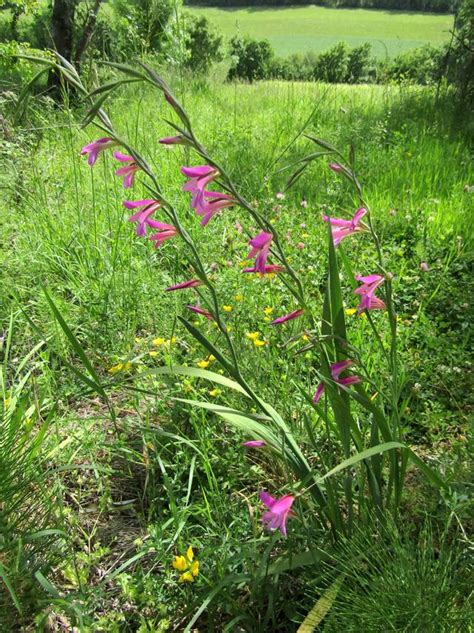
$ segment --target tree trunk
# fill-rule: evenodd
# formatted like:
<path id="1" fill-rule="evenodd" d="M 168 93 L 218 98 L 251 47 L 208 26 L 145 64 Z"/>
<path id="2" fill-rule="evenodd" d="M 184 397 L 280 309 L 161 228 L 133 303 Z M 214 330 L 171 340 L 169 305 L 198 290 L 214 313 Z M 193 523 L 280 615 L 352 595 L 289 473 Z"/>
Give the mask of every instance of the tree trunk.
<path id="1" fill-rule="evenodd" d="M 77 0 L 54 0 L 52 15 L 52 33 L 55 49 L 59 54 L 69 61 L 71 61 L 73 46 L 73 35 L 75 11 Z M 48 82 L 49 87 L 57 90 L 60 85 L 60 78 L 56 72 L 51 71 Z"/>
<path id="2" fill-rule="evenodd" d="M 102 1 L 103 0 L 95 0 L 94 5 L 87 18 L 83 31 L 76 48 L 74 59 L 77 70 L 79 69 L 83 55 L 87 49 L 94 33 L 98 14 Z"/>

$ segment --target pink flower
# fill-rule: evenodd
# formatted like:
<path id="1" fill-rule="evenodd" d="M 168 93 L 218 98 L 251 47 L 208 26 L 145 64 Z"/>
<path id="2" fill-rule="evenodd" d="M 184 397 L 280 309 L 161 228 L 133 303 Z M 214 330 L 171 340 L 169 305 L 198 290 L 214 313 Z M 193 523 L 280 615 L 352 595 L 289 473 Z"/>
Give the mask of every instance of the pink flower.
<path id="1" fill-rule="evenodd" d="M 187 167 L 182 167 L 181 171 L 185 176 L 189 178 L 188 182 L 183 185 L 183 190 L 192 193 L 192 200 L 191 204 L 192 208 L 196 208 L 198 204 L 202 204 L 204 201 L 204 191 L 206 186 L 219 175 L 218 170 L 213 167 L 208 165 L 203 166 Z"/>
<path id="2" fill-rule="evenodd" d="M 301 207 L 306 208 L 308 206 L 308 202 L 304 199 L 300 202 Z"/>
<path id="3" fill-rule="evenodd" d="M 305 244 L 303 242 L 299 242 L 297 245 L 297 248 L 301 250 L 303 250 L 305 248 Z"/>
<path id="4" fill-rule="evenodd" d="M 429 267 L 428 263 L 425 262 L 421 262 L 420 264 L 420 268 L 423 272 L 427 272 L 429 271 Z"/>
<path id="5" fill-rule="evenodd" d="M 159 229 L 158 232 L 150 236 L 150 240 L 154 241 L 156 248 L 160 247 L 165 241 L 174 237 L 177 233 L 177 229 L 172 225 L 159 222 L 153 221 L 153 228 Z"/>
<path id="6" fill-rule="evenodd" d="M 88 164 L 93 167 L 100 153 L 106 149 L 119 145 L 113 138 L 109 137 L 105 137 L 97 140 L 84 146 L 79 154 L 84 155 L 88 154 Z"/>
<path id="7" fill-rule="evenodd" d="M 122 167 L 115 171 L 115 175 L 122 176 L 124 177 L 123 184 L 123 188 L 129 188 L 133 185 L 135 174 L 140 168 L 139 167 L 132 156 L 125 155 L 120 152 L 114 152 L 113 156 L 119 161 L 127 164 L 123 167 Z"/>
<path id="8" fill-rule="evenodd" d="M 186 309 L 187 308 L 192 311 L 205 317 L 209 321 L 213 320 L 211 313 L 197 306 L 190 305 L 186 305 Z"/>
<path id="9" fill-rule="evenodd" d="M 361 314 L 364 310 L 377 309 L 383 309 L 386 307 L 384 302 L 374 295 L 377 288 L 384 282 L 384 277 L 374 274 L 367 276 L 356 276 L 356 280 L 362 282 L 362 285 L 354 291 L 354 293 L 360 295 L 360 302 L 358 308 L 358 313 Z"/>
<path id="10" fill-rule="evenodd" d="M 279 265 L 275 265 L 269 264 L 270 265 L 265 265 L 264 270 L 263 272 L 258 270 L 257 270 L 255 266 L 254 267 L 244 268 L 242 272 L 245 273 L 259 273 L 263 275 L 264 274 L 274 274 L 280 272 L 284 270 L 284 267 Z"/>
<path id="11" fill-rule="evenodd" d="M 175 285 L 173 285 L 165 289 L 166 292 L 174 291 L 182 289 L 193 288 L 202 285 L 202 281 L 198 279 L 195 279 L 191 280 L 185 281 Z"/>
<path id="12" fill-rule="evenodd" d="M 275 197 L 279 200 L 283 200 L 285 198 L 285 194 L 281 192 L 278 192 Z"/>
<path id="13" fill-rule="evenodd" d="M 188 140 L 182 135 L 176 135 L 178 136 L 166 137 L 165 137 L 159 140 L 160 145 L 161 144 L 167 145 L 182 144 L 187 144 Z"/>
<path id="14" fill-rule="evenodd" d="M 198 215 L 202 216 L 201 225 L 206 226 L 207 224 L 214 215 L 223 209 L 233 206 L 239 202 L 227 194 L 217 192 L 209 191 L 204 191 L 202 197 L 197 199 L 195 205 L 195 210 Z"/>
<path id="15" fill-rule="evenodd" d="M 252 248 L 247 256 L 247 260 L 255 257 L 255 267 L 256 271 L 263 273 L 265 272 L 265 266 L 269 255 L 269 251 L 273 236 L 272 234 L 263 231 L 249 241 L 249 244 Z"/>
<path id="16" fill-rule="evenodd" d="M 344 239 L 348 236 L 354 233 L 363 231 L 365 229 L 359 226 L 361 219 L 366 215 L 367 211 L 366 209 L 362 207 L 357 210 L 351 220 L 347 220 L 335 218 L 331 218 L 327 215 L 323 215 L 323 220 L 330 223 L 332 227 L 332 236 L 335 247 Z"/>
<path id="17" fill-rule="evenodd" d="M 330 370 L 332 379 L 338 384 L 347 386 L 348 385 L 360 383 L 362 380 L 359 376 L 353 375 L 342 378 L 339 378 L 340 374 L 353 364 L 353 360 L 345 360 L 330 364 Z M 316 404 L 320 399 L 325 389 L 325 385 L 322 381 L 318 386 L 313 398 L 313 402 Z"/>
<path id="18" fill-rule="evenodd" d="M 242 443 L 242 447 L 243 446 L 250 448 L 260 448 L 265 446 L 268 444 L 264 441 L 262 440 L 250 440 L 252 441 L 247 441 Z"/>
<path id="19" fill-rule="evenodd" d="M 279 317 L 272 321 L 271 324 L 272 325 L 280 324 L 299 317 L 300 316 L 304 313 L 304 309 L 299 309 L 297 310 L 292 312 L 281 317 Z"/>
<path id="20" fill-rule="evenodd" d="M 284 536 L 287 536 L 286 524 L 288 517 L 292 515 L 291 507 L 295 499 L 295 497 L 291 495 L 286 495 L 278 499 L 273 498 L 270 494 L 265 491 L 260 491 L 260 499 L 269 510 L 262 515 L 262 522 L 268 530 L 272 530 L 279 529 Z"/>
<path id="21" fill-rule="evenodd" d="M 128 218 L 128 221 L 133 222 L 137 222 L 136 233 L 140 236 L 146 235 L 146 227 L 147 225 L 153 228 L 159 228 L 158 223 L 150 218 L 158 208 L 160 208 L 160 202 L 152 199 L 144 199 L 146 200 L 130 201 L 124 201 L 123 204 L 127 209 L 134 209 L 138 208 L 139 210 Z"/>
<path id="22" fill-rule="evenodd" d="M 343 171 L 343 167 L 338 163 L 329 163 L 329 168 L 335 172 L 338 173 L 342 171 Z"/>
<path id="23" fill-rule="evenodd" d="M 300 226 L 300 228 L 304 229 L 306 228 L 306 224 L 305 223 L 301 223 Z"/>

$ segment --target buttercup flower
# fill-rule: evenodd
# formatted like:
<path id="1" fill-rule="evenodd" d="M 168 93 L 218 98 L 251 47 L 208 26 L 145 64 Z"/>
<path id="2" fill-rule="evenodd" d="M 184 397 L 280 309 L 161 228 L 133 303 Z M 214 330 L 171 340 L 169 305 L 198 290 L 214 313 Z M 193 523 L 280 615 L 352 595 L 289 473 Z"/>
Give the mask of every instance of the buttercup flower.
<path id="1" fill-rule="evenodd" d="M 194 559 L 194 554 L 192 546 L 189 546 L 185 556 L 175 556 L 172 563 L 173 568 L 180 572 L 182 572 L 177 582 L 193 582 L 199 573 L 199 561 Z"/>
<path id="2" fill-rule="evenodd" d="M 323 219 L 325 222 L 329 222 L 332 227 L 332 235 L 334 246 L 336 246 L 345 238 L 354 233 L 364 231 L 363 227 L 359 226 L 361 219 L 366 215 L 367 211 L 366 209 L 362 207 L 357 210 L 351 220 L 347 220 L 335 218 L 331 218 L 327 215 L 323 215 Z"/>
<path id="3" fill-rule="evenodd" d="M 127 209 L 140 209 L 128 218 L 128 221 L 133 222 L 137 222 L 136 233 L 140 236 L 144 236 L 146 233 L 146 227 L 147 225 L 153 228 L 158 228 L 159 223 L 151 219 L 151 217 L 157 209 L 161 206 L 159 201 L 149 199 L 133 201 L 124 201 L 123 204 Z"/>
<path id="4" fill-rule="evenodd" d="M 202 285 L 202 281 L 198 279 L 192 279 L 194 280 L 190 280 L 182 282 L 178 284 L 173 285 L 165 289 L 166 292 L 175 291 L 177 290 L 191 288 L 196 287 Z"/>
<path id="5" fill-rule="evenodd" d="M 286 495 L 277 500 L 265 491 L 260 491 L 260 498 L 261 500 L 269 510 L 263 514 L 262 521 L 266 528 L 269 530 L 279 529 L 284 536 L 287 536 L 286 522 L 291 513 L 291 507 L 295 499 L 295 497 L 291 495 Z"/>
<path id="6" fill-rule="evenodd" d="M 348 385 L 360 383 L 362 380 L 359 376 L 353 375 L 342 378 L 340 378 L 340 374 L 353 364 L 353 360 L 345 360 L 330 364 L 330 370 L 332 379 L 337 383 L 341 385 L 348 386 Z M 325 389 L 325 385 L 322 381 L 318 386 L 313 398 L 313 402 L 316 404 L 320 399 Z"/>
<path id="7" fill-rule="evenodd" d="M 361 314 L 364 310 L 379 309 L 383 309 L 386 307 L 384 302 L 374 295 L 377 288 L 384 282 L 384 277 L 374 274 L 367 276 L 356 276 L 356 280 L 362 282 L 362 285 L 354 291 L 354 293 L 360 295 L 360 302 L 358 308 L 358 313 Z"/>
<path id="8" fill-rule="evenodd" d="M 263 231 L 249 241 L 249 245 L 252 247 L 246 259 L 251 259 L 255 257 L 255 266 L 256 272 L 265 273 L 265 266 L 269 255 L 269 251 L 273 236 L 272 234 Z"/>
<path id="9" fill-rule="evenodd" d="M 160 247 L 165 241 L 174 237 L 177 233 L 177 229 L 172 225 L 164 223 L 154 221 L 150 221 L 149 224 L 152 222 L 152 227 L 158 229 L 158 232 L 150 236 L 150 240 L 154 241 L 156 248 Z"/>
<path id="10" fill-rule="evenodd" d="M 265 441 L 261 440 L 250 440 L 252 441 L 248 441 L 242 442 L 242 444 L 241 445 L 248 448 L 260 448 L 266 446 L 267 444 Z"/>
<path id="11" fill-rule="evenodd" d="M 293 319 L 297 318 L 303 314 L 305 310 L 301 309 L 292 312 L 281 317 L 279 317 L 271 322 L 271 326 L 272 325 L 280 324 Z"/>
<path id="12" fill-rule="evenodd" d="M 139 167 L 132 156 L 122 154 L 122 153 L 117 151 L 112 155 L 119 161 L 126 164 L 125 166 L 120 168 L 115 171 L 115 175 L 123 176 L 123 188 L 129 188 L 133 185 L 135 174 L 140 168 Z"/>
<path id="13" fill-rule="evenodd" d="M 113 138 L 109 137 L 105 137 L 97 140 L 84 146 L 79 154 L 84 155 L 88 155 L 88 163 L 91 167 L 94 165 L 100 153 L 106 149 L 108 149 L 117 146 L 118 144 Z"/>

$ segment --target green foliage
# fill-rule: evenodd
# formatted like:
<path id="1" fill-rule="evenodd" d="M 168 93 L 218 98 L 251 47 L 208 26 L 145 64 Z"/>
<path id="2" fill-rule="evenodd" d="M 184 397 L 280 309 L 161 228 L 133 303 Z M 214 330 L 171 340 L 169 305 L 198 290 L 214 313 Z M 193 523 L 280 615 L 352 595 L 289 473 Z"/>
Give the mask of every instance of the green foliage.
<path id="1" fill-rule="evenodd" d="M 206 17 L 195 18 L 194 16 L 187 16 L 185 39 L 185 46 L 187 53 L 187 57 L 185 64 L 193 73 L 206 74 L 214 63 L 222 61 L 223 57 L 222 50 L 222 36 L 217 33 L 212 27 Z"/>
<path id="2" fill-rule="evenodd" d="M 318 57 L 314 70 L 314 79 L 330 83 L 344 83 L 348 72 L 348 49 L 345 43 L 341 42 L 325 52 L 321 53 Z"/>
<path id="3" fill-rule="evenodd" d="M 144 52 L 149 51 L 162 52 L 166 43 L 166 30 L 169 22 L 175 10 L 176 4 L 176 0 L 114 0 L 114 6 L 119 17 L 127 21 L 140 36 L 144 46 Z"/>
<path id="4" fill-rule="evenodd" d="M 230 42 L 231 65 L 227 76 L 228 80 L 240 79 L 252 82 L 256 80 L 263 79 L 267 77 L 272 59 L 274 54 L 270 44 L 267 40 L 258 41 L 235 36 Z"/>

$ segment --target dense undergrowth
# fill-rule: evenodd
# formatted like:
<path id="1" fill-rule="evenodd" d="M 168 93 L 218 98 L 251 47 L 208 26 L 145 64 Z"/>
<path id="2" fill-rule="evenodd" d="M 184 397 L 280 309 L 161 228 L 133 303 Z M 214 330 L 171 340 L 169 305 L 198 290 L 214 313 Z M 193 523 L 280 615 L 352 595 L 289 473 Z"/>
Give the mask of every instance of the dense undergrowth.
<path id="1" fill-rule="evenodd" d="M 180 243 L 166 244 L 158 252 L 135 236 L 122 206 L 123 190 L 112 174 L 113 158 L 103 155 L 92 172 L 78 152 L 92 138 L 76 124 L 79 112 L 54 106 L 46 99 L 33 108 L 22 128 L 6 125 L 2 143 L 4 205 L 0 214 L 3 280 L 0 292 L 3 343 L 3 425 L 15 420 L 16 445 L 38 447 L 27 451 L 39 476 L 17 507 L 36 496 L 48 524 L 20 526 L 26 535 L 0 550 L 1 617 L 12 631 L 27 625 L 52 629 L 169 631 L 195 626 L 204 631 L 293 631 L 338 576 L 343 585 L 323 626 L 326 631 L 465 631 L 473 624 L 470 592 L 468 419 L 472 414 L 471 358 L 473 197 L 472 180 L 472 121 L 448 97 L 439 99 L 428 89 L 369 86 L 352 87 L 280 83 L 234 86 L 190 81 L 183 76 L 174 87 L 194 121 L 198 135 L 229 170 L 244 194 L 267 218 L 278 223 L 288 257 L 313 298 L 323 295 L 327 271 L 326 232 L 320 214 L 342 208 L 347 194 L 342 181 L 323 163 L 313 163 L 290 191 L 279 197 L 291 172 L 281 168 L 308 153 L 308 141 L 299 136 L 303 129 L 340 147 L 355 146 L 355 163 L 393 274 L 403 376 L 403 427 L 415 451 L 450 482 L 450 494 L 434 491 L 416 469 L 411 469 L 398 521 L 382 530 L 365 523 L 353 539 L 335 544 L 299 510 L 285 541 L 262 533 L 256 490 L 278 488 L 288 474 L 270 453 L 243 453 L 243 436 L 212 415 L 171 399 L 175 396 L 228 404 L 228 393 L 199 379 L 156 376 L 147 385 L 128 380 L 139 372 L 173 363 L 217 370 L 218 365 L 177 322 L 183 300 L 162 290 L 178 280 L 184 256 Z M 214 277 L 244 370 L 263 399 L 274 404 L 300 440 L 306 442 L 305 404 L 295 382 L 311 389 L 313 349 L 297 354 L 291 337 L 302 333 L 291 322 L 284 332 L 270 328 L 271 319 L 292 309 L 278 278 L 262 279 L 242 274 L 248 238 L 239 232 L 237 213 L 226 211 L 208 227 L 200 247 Z M 148 87 L 122 87 L 108 104 L 108 113 L 122 136 L 144 151 L 195 237 L 202 235 L 178 174 L 190 155 L 168 151 L 156 142 L 167 133 L 165 106 Z M 351 343 L 363 350 L 367 371 L 377 373 L 382 361 L 367 318 L 355 312 L 356 302 L 349 288 L 343 295 Z M 172 555 L 184 554 L 191 543 L 201 568 L 194 584 L 179 584 Z M 354 266 L 362 272 L 369 258 L 363 237 L 343 247 Z M 101 385 L 115 384 L 107 399 L 84 383 L 84 352 Z M 27 553 L 32 533 L 51 548 L 51 559 L 38 561 Z M 194 324 L 212 335 L 213 325 L 198 317 Z M 147 190 L 137 185 L 133 196 L 147 198 Z"/>

